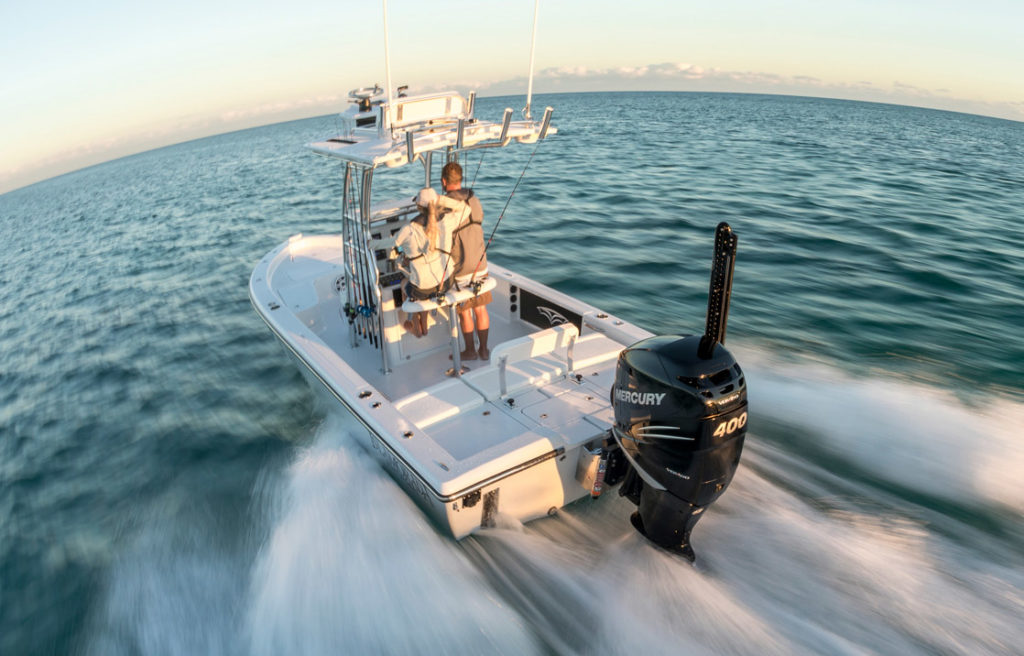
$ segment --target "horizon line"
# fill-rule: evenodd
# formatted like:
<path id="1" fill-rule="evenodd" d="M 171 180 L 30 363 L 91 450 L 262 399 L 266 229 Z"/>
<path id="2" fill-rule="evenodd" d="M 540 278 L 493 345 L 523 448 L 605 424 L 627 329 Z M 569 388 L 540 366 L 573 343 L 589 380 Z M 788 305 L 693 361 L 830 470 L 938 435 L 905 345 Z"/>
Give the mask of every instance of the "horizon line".
<path id="1" fill-rule="evenodd" d="M 800 93 L 776 93 L 764 91 L 719 91 L 670 89 L 595 89 L 535 92 L 534 97 L 547 96 L 597 94 L 674 94 L 760 96 L 807 99 L 901 107 L 954 114 L 1019 124 L 1024 124 L 1024 117 L 1018 119 L 957 109 L 889 100 L 872 100 Z M 283 124 L 322 118 L 341 113 L 342 110 L 291 117 L 284 117 L 298 108 L 293 106 L 280 109 L 244 114 L 238 120 L 244 121 L 245 117 L 272 117 L 276 114 L 278 119 L 211 132 L 150 146 L 87 163 L 40 178 L 33 179 L 8 189 L 0 189 L 1 196 L 93 168 L 143 154 L 207 139 Z M 478 95 L 478 99 L 486 99 L 525 96 L 524 92 L 501 92 L 492 94 Z M 458 87 L 469 88 L 464 85 L 454 84 L 442 86 L 427 86 L 425 93 L 447 90 L 456 90 L 464 94 Z M 108 154 L 118 150 L 116 145 L 99 152 Z M 500 86 L 501 82 L 485 85 L 485 87 Z M 338 100 L 338 95 L 324 101 Z M 35 170 L 45 169 L 45 164 Z"/>

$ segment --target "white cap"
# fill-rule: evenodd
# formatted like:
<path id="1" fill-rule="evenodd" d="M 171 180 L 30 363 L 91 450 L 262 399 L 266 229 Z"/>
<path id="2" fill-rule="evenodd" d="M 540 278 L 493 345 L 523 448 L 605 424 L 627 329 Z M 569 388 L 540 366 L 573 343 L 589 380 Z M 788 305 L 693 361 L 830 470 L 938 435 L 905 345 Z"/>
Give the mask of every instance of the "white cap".
<path id="1" fill-rule="evenodd" d="M 425 207 L 438 201 L 438 193 L 431 188 L 427 187 L 420 190 L 416 197 L 413 199 L 418 207 Z"/>

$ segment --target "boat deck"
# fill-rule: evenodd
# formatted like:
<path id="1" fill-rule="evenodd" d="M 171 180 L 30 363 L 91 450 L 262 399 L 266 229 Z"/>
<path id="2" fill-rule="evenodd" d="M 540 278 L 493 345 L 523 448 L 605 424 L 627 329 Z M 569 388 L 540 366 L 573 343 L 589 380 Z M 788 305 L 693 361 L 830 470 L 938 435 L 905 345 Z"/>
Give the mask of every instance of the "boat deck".
<path id="1" fill-rule="evenodd" d="M 419 338 L 408 335 L 402 337 L 403 345 L 413 352 L 407 359 L 389 363 L 391 371 L 386 374 L 382 371 L 380 351 L 364 343 L 352 348 L 347 330 L 326 332 L 322 337 L 327 345 L 344 359 L 386 398 L 393 401 L 451 378 L 447 374 L 452 368 L 449 323 L 440 311 L 436 316 L 438 322 L 431 327 L 427 336 Z M 492 311 L 489 336 L 489 347 L 523 336 L 538 329 L 532 325 L 517 319 L 510 319 Z M 489 366 L 488 361 L 472 360 L 463 363 L 463 370 L 467 373 Z"/>
<path id="2" fill-rule="evenodd" d="M 429 418 L 419 418 L 423 427 L 429 426 L 430 436 L 457 461 L 463 461 L 527 433 L 558 437 L 553 446 L 568 449 L 601 436 L 613 424 L 612 410 L 607 402 L 608 388 L 614 375 L 614 361 L 580 372 L 581 380 L 565 379 L 540 387 L 528 389 L 517 395 L 495 400 L 473 399 L 472 406 L 430 423 L 439 413 L 433 412 Z M 412 400 L 400 406 L 408 410 L 416 402 Z M 431 399 L 430 404 L 436 404 L 438 399 Z"/>
<path id="3" fill-rule="evenodd" d="M 474 360 L 464 363 L 462 377 L 450 376 L 452 366 L 448 324 L 442 317 L 425 338 L 402 337 L 409 340 L 432 341 L 434 346 L 392 366 L 389 374 L 382 373 L 379 351 L 363 345 L 353 348 L 346 332 L 337 332 L 326 342 L 399 411 L 433 439 L 451 458 L 445 464 L 450 471 L 459 468 L 457 464 L 523 435 L 550 437 L 555 447 L 571 448 L 596 437 L 612 426 L 608 395 L 613 380 L 616 358 L 623 345 L 596 333 L 580 339 L 574 325 L 543 329 L 496 312 L 491 314 L 490 345 L 492 350 L 490 361 Z"/>

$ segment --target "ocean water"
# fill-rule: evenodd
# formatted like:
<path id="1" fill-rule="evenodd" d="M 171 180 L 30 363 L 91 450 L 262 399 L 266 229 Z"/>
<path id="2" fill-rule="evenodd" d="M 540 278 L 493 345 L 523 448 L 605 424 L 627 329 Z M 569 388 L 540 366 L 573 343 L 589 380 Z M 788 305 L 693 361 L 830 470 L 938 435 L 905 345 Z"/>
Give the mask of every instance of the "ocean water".
<path id="1" fill-rule="evenodd" d="M 318 404 L 294 365 L 248 305 L 247 277 L 261 256 L 292 234 L 337 231 L 341 171 L 301 146 L 336 129 L 333 116 L 286 123 L 194 141 L 96 166 L 0 195 L 0 654 L 529 654 L 1013 654 L 1024 644 L 1024 177 L 1024 123 L 905 107 L 790 97 L 712 94 L 632 93 L 539 96 L 536 105 L 552 104 L 559 133 L 539 146 L 494 238 L 491 258 L 661 334 L 702 330 L 714 225 L 727 220 L 740 237 L 728 343 L 748 373 L 752 419 L 739 474 L 694 532 L 696 567 L 651 547 L 629 526 L 630 503 L 610 494 L 525 526 L 509 523 L 457 544 L 441 536 L 382 470 L 351 441 L 351 421 Z M 470 159 L 466 172 L 484 202 L 489 232 L 533 150 L 522 146 Z M 478 113 L 495 117 L 522 98 L 481 99 Z"/>

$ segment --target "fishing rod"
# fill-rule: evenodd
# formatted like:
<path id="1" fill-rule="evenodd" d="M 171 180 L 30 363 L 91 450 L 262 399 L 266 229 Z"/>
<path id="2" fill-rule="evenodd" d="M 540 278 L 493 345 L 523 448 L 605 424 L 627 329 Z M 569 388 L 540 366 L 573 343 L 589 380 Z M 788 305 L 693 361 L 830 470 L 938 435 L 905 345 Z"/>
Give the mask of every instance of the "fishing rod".
<path id="1" fill-rule="evenodd" d="M 493 240 L 497 230 L 513 197 L 524 177 L 527 170 L 539 147 L 542 140 L 538 139 L 537 143 L 530 155 L 506 202 L 484 247 L 484 249 L 478 262 L 470 279 L 470 287 L 480 284 L 475 279 L 480 267 Z"/>
<path id="2" fill-rule="evenodd" d="M 480 155 L 476 169 L 474 173 L 473 179 L 470 185 L 470 189 L 474 188 L 480 170 L 482 165 L 482 161 L 484 157 L 485 151 L 482 150 Z"/>

